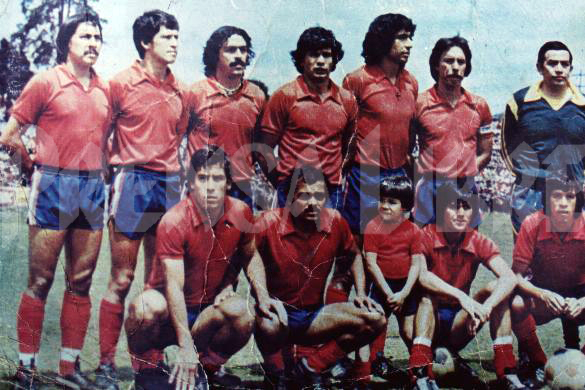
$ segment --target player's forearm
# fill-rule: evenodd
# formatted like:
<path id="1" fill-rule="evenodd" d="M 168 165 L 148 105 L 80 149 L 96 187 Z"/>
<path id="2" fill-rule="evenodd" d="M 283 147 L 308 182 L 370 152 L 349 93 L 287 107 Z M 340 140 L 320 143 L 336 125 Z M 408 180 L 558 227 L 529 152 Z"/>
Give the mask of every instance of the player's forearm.
<path id="1" fill-rule="evenodd" d="M 362 257 L 361 254 L 357 253 L 352 264 L 351 270 L 354 280 L 354 284 L 356 291 L 357 295 L 361 295 L 362 296 L 366 295 L 365 290 L 365 277 Z"/>
<path id="2" fill-rule="evenodd" d="M 415 284 L 419 277 L 421 265 L 421 263 L 425 259 L 420 255 L 413 255 L 411 265 L 409 271 L 406 282 L 402 290 L 406 295 L 410 295 L 411 292 Z"/>
<path id="3" fill-rule="evenodd" d="M 489 307 L 493 309 L 493 308 L 497 306 L 503 301 L 508 298 L 515 288 L 517 284 L 516 277 L 514 276 L 501 276 L 498 280 L 495 288 L 492 293 L 489 297 L 484 303 L 484 305 Z"/>
<path id="4" fill-rule="evenodd" d="M 468 296 L 464 292 L 450 285 L 437 276 L 433 273 L 427 270 L 422 269 L 419 279 L 421 285 L 432 293 L 445 295 L 456 299 L 460 302 Z"/>
<path id="5" fill-rule="evenodd" d="M 478 154 L 476 158 L 476 163 L 479 171 L 482 171 L 489 163 L 491 159 L 492 147 L 492 136 L 486 134 L 484 135 L 480 135 L 479 146 L 479 150 Z"/>
<path id="6" fill-rule="evenodd" d="M 517 286 L 520 292 L 526 295 L 531 296 L 540 300 L 542 300 L 543 294 L 546 290 L 539 288 L 534 285 L 523 276 L 520 274 L 516 274 L 517 282 Z"/>
<path id="7" fill-rule="evenodd" d="M 377 263 L 377 259 L 376 255 L 372 253 L 366 252 L 366 269 L 368 273 L 373 280 L 378 289 L 388 296 L 392 294 L 391 290 L 387 283 L 383 274 Z"/>
<path id="8" fill-rule="evenodd" d="M 21 134 L 23 130 L 23 126 L 13 117 L 11 117 L 2 133 L 0 135 L 0 144 L 3 150 L 8 153 L 13 163 L 18 164 L 22 164 L 23 168 L 31 170 L 33 162 L 21 138 Z"/>
<path id="9" fill-rule="evenodd" d="M 188 325 L 188 319 L 186 305 L 183 291 L 179 284 L 175 282 L 167 280 L 166 287 L 166 295 L 169 307 L 169 311 L 172 323 L 175 329 L 178 345 L 182 347 L 193 343 L 191 332 Z"/>
<path id="10" fill-rule="evenodd" d="M 252 257 L 246 268 L 246 275 L 252 287 L 252 289 L 258 301 L 263 302 L 267 301 L 269 299 L 269 295 L 267 289 L 266 276 L 264 266 L 260 256 L 257 251 Z"/>

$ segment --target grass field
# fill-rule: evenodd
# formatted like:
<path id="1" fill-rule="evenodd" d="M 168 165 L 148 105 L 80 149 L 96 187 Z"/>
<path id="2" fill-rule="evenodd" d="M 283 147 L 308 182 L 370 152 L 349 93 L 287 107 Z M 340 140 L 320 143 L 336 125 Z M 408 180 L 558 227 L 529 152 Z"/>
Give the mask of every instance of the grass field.
<path id="1" fill-rule="evenodd" d="M 0 302 L 0 375 L 3 379 L 0 388 L 9 388 L 10 376 L 15 372 L 17 359 L 16 322 L 16 313 L 21 293 L 25 287 L 27 278 L 27 240 L 28 232 L 25 209 L 0 209 L 0 294 L 3 298 Z M 64 289 L 62 262 L 60 260 L 60 268 L 47 301 L 40 357 L 38 364 L 39 369 L 50 378 L 58 367 L 60 339 L 59 320 L 61 301 Z M 97 366 L 99 356 L 97 322 L 97 314 L 100 300 L 105 290 L 110 267 L 109 246 L 105 233 L 101 252 L 91 291 L 93 307 L 91 320 L 82 355 L 82 370 L 91 371 Z M 251 389 L 259 385 L 261 380 L 260 357 L 252 341 L 227 363 L 228 370 L 240 375 Z M 513 247 L 511 226 L 507 214 L 494 213 L 487 216 L 480 230 L 495 240 L 500 247 L 503 257 L 510 262 Z M 476 338 L 462 351 L 462 355 L 470 360 L 472 364 L 485 379 L 494 379 L 495 375 L 483 367 L 491 367 L 492 349 L 488 330 L 486 326 Z M 390 322 L 385 354 L 397 359 L 398 365 L 404 365 L 408 356 L 406 348 L 399 338 L 396 322 L 393 318 Z M 539 328 L 539 333 L 545 352 L 550 353 L 563 345 L 560 321 L 556 320 Z M 120 368 L 121 390 L 131 387 L 132 377 L 125 337 L 123 335 L 118 346 L 117 363 Z M 482 267 L 472 288 L 476 289 L 489 281 L 492 275 Z M 135 296 L 142 288 L 143 268 L 139 266 L 135 282 L 129 297 Z M 247 296 L 247 285 L 244 281 L 239 288 L 239 293 Z M 168 353 L 172 362 L 173 349 L 169 347 Z M 388 388 L 388 385 L 380 384 L 381 388 Z"/>

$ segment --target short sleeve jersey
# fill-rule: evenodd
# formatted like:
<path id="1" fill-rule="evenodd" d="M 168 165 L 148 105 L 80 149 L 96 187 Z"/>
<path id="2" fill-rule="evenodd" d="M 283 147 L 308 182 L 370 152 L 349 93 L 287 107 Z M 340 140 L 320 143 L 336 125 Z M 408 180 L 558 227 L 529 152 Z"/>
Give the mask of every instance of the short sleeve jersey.
<path id="1" fill-rule="evenodd" d="M 420 153 L 418 160 L 418 168 L 420 173 L 434 173 L 441 176 L 451 178 L 458 178 L 474 176 L 478 173 L 478 167 L 476 162 L 479 131 L 481 127 L 489 125 L 493 119 L 487 102 L 482 98 L 472 94 L 465 90 L 454 108 L 448 102 L 438 95 L 435 85 L 417 97 L 416 118 L 414 124 L 419 137 Z"/>
<path id="2" fill-rule="evenodd" d="M 11 114 L 21 125 L 32 124 L 36 126 L 36 146 L 35 163 L 59 168 L 75 170 L 100 170 L 104 168 L 105 142 L 111 119 L 111 113 L 108 100 L 108 89 L 92 69 L 89 88 L 85 89 L 73 74 L 62 64 L 34 76 L 27 84 L 12 108 Z"/>
<path id="3" fill-rule="evenodd" d="M 532 214 L 524 220 L 515 244 L 513 255 L 513 272 L 531 275 L 531 282 L 539 287 L 558 292 L 566 291 L 574 287 L 585 284 L 585 223 L 584 218 L 581 214 L 574 224 L 573 229 L 563 237 L 558 233 L 552 231 L 550 220 L 541 210 Z"/>
<path id="4" fill-rule="evenodd" d="M 256 226 L 256 246 L 263 260 L 266 271 L 267 286 L 270 294 L 287 304 L 300 308 L 311 307 L 322 305 L 327 279 L 336 257 L 347 255 L 355 255 L 358 251 L 347 223 L 335 209 L 323 208 L 321 212 L 319 229 L 311 233 L 301 233 L 294 226 L 290 212 L 286 209 L 278 209 L 265 212 L 259 216 Z"/>
<path id="5" fill-rule="evenodd" d="M 357 125 L 357 137 L 355 163 L 379 167 L 383 169 L 394 169 L 402 167 L 406 164 L 409 151 L 410 135 L 410 125 L 415 113 L 416 100 L 418 95 L 418 81 L 406 70 L 402 70 L 394 85 L 378 65 L 365 65 L 346 76 L 342 86 L 353 93 L 357 100 L 359 109 Z"/>
<path id="6" fill-rule="evenodd" d="M 411 265 L 413 255 L 422 254 L 422 248 L 421 244 L 422 232 L 417 226 L 408 220 L 404 220 L 398 226 L 385 223 L 379 215 L 367 224 L 364 235 L 364 251 L 377 254 L 377 263 L 383 274 L 386 279 L 402 279 L 407 278 Z"/>
<path id="7" fill-rule="evenodd" d="M 185 273 L 184 293 L 186 304 L 190 306 L 212 303 L 217 294 L 227 285 L 236 281 L 242 265 L 235 262 L 233 255 L 239 248 L 249 244 L 254 237 L 248 228 L 254 226 L 252 212 L 246 204 L 234 198 L 226 197 L 224 215 L 212 227 L 207 216 L 200 212 L 191 196 L 187 196 L 164 215 L 157 229 L 156 240 L 156 257 L 148 281 L 148 286 L 152 288 L 164 288 L 165 280 L 162 260 L 183 261 Z"/>
<path id="8" fill-rule="evenodd" d="M 514 174 L 532 177 L 546 178 L 552 174 L 561 174 L 576 178 L 580 183 L 585 182 L 584 168 L 585 144 L 585 98 L 574 85 L 570 84 L 572 98 L 559 107 L 555 108 L 544 98 L 539 83 L 517 91 L 507 105 L 502 130 L 502 153 L 509 168 Z"/>
<path id="9" fill-rule="evenodd" d="M 232 177 L 234 181 L 250 180 L 253 174 L 251 148 L 253 132 L 265 105 L 265 95 L 259 87 L 245 80 L 240 90 L 233 95 L 229 96 L 224 95 L 211 79 L 206 79 L 196 83 L 190 88 L 189 99 L 189 105 L 192 111 L 194 123 L 189 135 L 188 152 L 189 157 L 197 150 L 210 144 L 221 146 L 230 158 L 232 170 Z"/>
<path id="10" fill-rule="evenodd" d="M 355 131 L 357 112 L 357 105 L 355 99 L 350 92 L 337 86 L 331 80 L 331 87 L 326 97 L 322 98 L 310 90 L 301 75 L 293 81 L 278 89 L 269 100 L 262 122 L 262 131 L 268 134 L 278 136 L 280 140 L 278 144 L 279 161 L 277 167 L 279 181 L 289 178 L 297 165 L 309 165 L 321 168 L 325 176 L 330 184 L 337 185 L 341 184 L 342 150 L 342 144 L 344 137 L 348 134 L 352 135 Z"/>
<path id="11" fill-rule="evenodd" d="M 115 126 L 110 159 L 110 165 L 138 165 L 155 171 L 174 173 L 179 171 L 178 150 L 181 139 L 185 132 L 188 121 L 188 113 L 185 102 L 185 88 L 177 82 L 169 69 L 165 82 L 157 80 L 146 72 L 142 66 L 140 61 L 136 61 L 132 66 L 115 76 L 110 82 L 110 91 L 112 108 L 114 113 Z"/>
<path id="12" fill-rule="evenodd" d="M 453 246 L 449 245 L 442 232 L 438 231 L 436 225 L 432 224 L 423 227 L 423 248 L 424 254 L 427 260 L 428 269 L 437 276 L 452 286 L 459 289 L 468 294 L 480 263 L 482 263 L 487 267 L 490 260 L 500 254 L 499 250 L 493 241 L 475 230 L 466 233 L 464 239 L 459 245 Z M 456 305 L 459 303 L 453 298 L 439 295 L 438 302 L 451 305 Z"/>

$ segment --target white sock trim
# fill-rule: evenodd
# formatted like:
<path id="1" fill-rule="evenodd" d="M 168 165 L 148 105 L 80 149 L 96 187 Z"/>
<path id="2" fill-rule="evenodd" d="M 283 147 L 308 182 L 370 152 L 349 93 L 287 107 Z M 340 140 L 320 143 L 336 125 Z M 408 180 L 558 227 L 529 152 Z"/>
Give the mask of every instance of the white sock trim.
<path id="1" fill-rule="evenodd" d="M 493 341 L 493 345 L 501 345 L 512 344 L 513 342 L 513 338 L 510 334 L 510 336 L 507 336 L 499 337 L 494 340 Z"/>
<path id="2" fill-rule="evenodd" d="M 25 367 L 30 367 L 32 364 L 32 360 L 34 359 L 36 363 L 38 353 L 20 353 L 19 351 L 19 359 Z"/>
<path id="3" fill-rule="evenodd" d="M 81 352 L 81 350 L 69 348 L 61 347 L 60 358 L 60 360 L 70 362 L 75 362 L 76 360 L 79 356 Z"/>
<path id="4" fill-rule="evenodd" d="M 428 347 L 431 347 L 432 343 L 432 340 L 426 337 L 422 336 L 417 336 L 413 341 L 413 345 L 415 344 L 419 344 L 424 345 Z"/>

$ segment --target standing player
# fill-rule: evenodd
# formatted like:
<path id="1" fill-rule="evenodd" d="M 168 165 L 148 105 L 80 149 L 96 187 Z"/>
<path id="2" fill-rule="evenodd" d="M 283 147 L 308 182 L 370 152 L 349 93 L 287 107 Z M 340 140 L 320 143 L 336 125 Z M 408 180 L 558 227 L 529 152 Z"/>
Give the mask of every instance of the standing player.
<path id="1" fill-rule="evenodd" d="M 446 182 L 456 182 L 458 187 L 467 192 L 477 193 L 474 177 L 487 165 L 491 157 L 492 141 L 492 133 L 480 134 L 481 127 L 489 125 L 492 119 L 487 102 L 482 98 L 472 94 L 462 87 L 462 80 L 471 73 L 471 60 L 472 54 L 467 42 L 463 37 L 456 36 L 451 38 L 441 38 L 436 43 L 429 60 L 431 74 L 436 84 L 420 95 L 417 101 L 415 127 L 419 139 L 420 153 L 417 166 L 421 177 L 416 187 L 416 196 L 414 218 L 419 224 L 435 223 L 435 200 L 436 189 Z M 477 219 L 471 222 L 474 227 L 479 223 L 479 213 Z"/>
<path id="2" fill-rule="evenodd" d="M 515 389 L 524 388 L 515 373 L 515 358 L 513 350 L 509 303 L 508 297 L 516 286 L 516 279 L 511 269 L 502 258 L 495 243 L 470 226 L 479 212 L 479 195 L 455 189 L 455 183 L 442 185 L 437 191 L 437 224 L 428 224 L 423 230 L 423 251 L 427 261 L 422 263 L 419 282 L 428 291 L 420 303 L 416 314 L 415 335 L 410 355 L 409 366 L 419 388 L 436 387 L 432 375 L 431 367 L 433 355 L 431 346 L 445 346 L 455 353 L 465 347 L 485 322 L 490 321 L 490 332 L 493 342 L 495 371 L 500 385 Z M 481 263 L 495 274 L 497 279 L 473 297 L 469 296 L 470 287 Z M 482 385 L 479 379 L 470 367 L 466 367 L 470 376 L 458 376 L 468 384 Z M 457 356 L 458 366 L 462 368 L 466 366 Z"/>
<path id="3" fill-rule="evenodd" d="M 271 147 L 278 145 L 279 160 L 276 166 L 276 180 L 279 204 L 281 208 L 292 195 L 285 192 L 290 186 L 293 172 L 299 165 L 310 165 L 321 168 L 328 183 L 329 205 L 335 208 L 341 208 L 341 194 L 342 168 L 348 145 L 355 131 L 355 124 L 357 113 L 355 98 L 347 91 L 338 87 L 329 77 L 331 72 L 335 70 L 337 64 L 343 57 L 342 44 L 336 40 L 332 31 L 319 27 L 315 27 L 304 30 L 297 43 L 297 49 L 290 53 L 296 68 L 301 75 L 280 88 L 272 95 L 263 118 L 261 142 Z M 276 165 L 269 162 L 268 166 Z"/>
<path id="4" fill-rule="evenodd" d="M 519 232 L 514 250 L 513 269 L 518 278 L 518 293 L 512 301 L 512 314 L 513 328 L 519 342 L 524 348 L 530 360 L 530 371 L 526 372 L 528 379 L 542 383 L 544 378 L 544 366 L 547 359 L 540 345 L 536 331 L 536 324 L 544 324 L 556 318 L 560 318 L 571 323 L 577 330 L 576 338 L 569 347 L 579 349 L 578 326 L 585 323 L 585 260 L 583 256 L 585 249 L 585 223 L 581 211 L 584 203 L 582 185 L 577 181 L 568 181 L 553 178 L 546 180 L 546 190 L 543 195 L 544 210 L 538 211 L 525 219 Z"/>
<path id="5" fill-rule="evenodd" d="M 140 243 L 144 240 L 145 276 L 149 273 L 154 252 L 156 226 L 163 214 L 180 200 L 180 184 L 178 147 L 186 126 L 187 118 L 182 89 L 167 66 L 175 61 L 178 47 L 178 23 L 175 17 L 159 10 L 147 11 L 135 20 L 133 27 L 134 42 L 141 59 L 113 78 L 110 82 L 111 102 L 115 117 L 115 126 L 110 162 L 117 170 L 113 179 L 109 224 L 112 267 L 108 289 L 100 304 L 100 366 L 98 370 L 98 380 L 106 382 L 115 380 L 114 356 L 123 321 L 125 299 L 133 280 Z"/>
<path id="6" fill-rule="evenodd" d="M 195 83 L 190 90 L 190 105 L 194 115 L 194 127 L 190 130 L 188 149 L 190 155 L 195 151 L 209 144 L 217 145 L 223 148 L 231 160 L 233 183 L 227 194 L 246 202 L 252 208 L 252 191 L 251 180 L 254 174 L 251 151 L 252 137 L 265 103 L 265 94 L 258 86 L 244 79 L 244 73 L 255 53 L 252 49 L 251 38 L 245 30 L 231 26 L 223 26 L 212 33 L 206 44 L 203 55 L 206 79 Z"/>
<path id="7" fill-rule="evenodd" d="M 515 233 L 519 231 L 523 220 L 529 215 L 543 208 L 544 184 L 547 178 L 553 177 L 558 174 L 575 178 L 579 183 L 585 182 L 584 168 L 585 120 L 585 99 L 579 91 L 569 80 L 572 64 L 572 54 L 567 46 L 561 42 L 551 41 L 544 44 L 539 50 L 536 67 L 542 78 L 540 82 L 517 91 L 507 105 L 502 130 L 502 153 L 509 168 L 517 178 L 512 194 L 512 212 L 511 217 Z"/>
<path id="8" fill-rule="evenodd" d="M 366 259 L 366 268 L 373 283 L 371 297 L 382 305 L 388 318 L 393 312 L 398 319 L 399 331 L 402 338 L 408 348 L 412 345 L 414 326 L 414 320 L 420 295 L 415 286 L 418 280 L 421 264 L 424 260 L 421 244 L 422 232 L 418 227 L 407 219 L 414 202 L 414 193 L 412 183 L 407 177 L 389 177 L 382 179 L 380 184 L 378 208 L 378 215 L 367 224 L 364 234 L 364 251 Z M 370 374 L 372 363 L 389 365 L 384 356 L 384 348 L 386 337 L 386 332 L 382 332 L 370 346 L 369 370 L 363 374 Z"/>
<path id="9" fill-rule="evenodd" d="M 102 237 L 105 188 L 103 177 L 105 140 L 110 119 L 107 89 L 92 68 L 97 60 L 102 44 L 101 26 L 98 15 L 89 10 L 70 18 L 61 26 L 57 38 L 57 66 L 34 77 L 27 85 L 13 107 L 10 119 L 0 139 L 0 143 L 7 148 L 14 158 L 20 160 L 24 171 L 31 172 L 33 165 L 20 137 L 29 124 L 37 125 L 36 146 L 29 209 L 29 274 L 27 290 L 22 294 L 17 316 L 17 329 L 20 363 L 17 374 L 18 385 L 23 388 L 37 388 L 35 366 L 40 347 L 45 301 L 51 287 L 60 252 L 65 247 L 65 275 L 67 286 L 63 299 L 61 315 L 61 349 L 58 382 L 66 387 L 77 388 L 91 388 L 91 383 L 80 373 L 79 358 L 90 317 L 91 304 L 89 294 L 92 277 L 98 257 Z"/>
<path id="10" fill-rule="evenodd" d="M 241 268 L 245 269 L 255 294 L 261 315 L 268 316 L 278 312 L 284 313 L 282 307 L 268 297 L 263 266 L 258 256 L 251 261 L 254 252 L 252 212 L 246 204 L 225 194 L 231 182 L 229 161 L 222 149 L 212 145 L 207 149 L 197 150 L 192 157 L 188 175 L 189 195 L 163 217 L 157 230 L 156 259 L 145 291 L 132 301 L 126 326 L 133 366 L 136 372 L 136 387 L 146 389 L 165 389 L 165 383 L 176 381 L 176 389 L 189 388 L 197 382 L 199 357 L 212 384 L 233 388 L 239 385 L 239 378 L 218 371 L 219 367 L 247 343 L 254 326 L 254 317 L 245 300 L 235 295 L 235 287 Z M 164 347 L 174 344 L 179 346 L 176 364 L 170 373 L 162 364 Z M 240 256 L 232 256 L 239 251 Z M 242 263 L 234 263 L 235 258 Z"/>
<path id="11" fill-rule="evenodd" d="M 381 308 L 366 297 L 362 259 L 347 223 L 336 210 L 324 207 L 327 199 L 327 183 L 320 170 L 311 166 L 303 166 L 292 176 L 297 179 L 291 183 L 292 198 L 286 208 L 265 212 L 257 222 L 256 246 L 265 266 L 268 291 L 272 297 L 284 303 L 287 314 L 287 322 L 274 316 L 262 322 L 256 336 L 259 347 L 265 359 L 268 376 L 282 375 L 283 364 L 279 349 L 288 342 L 303 345 L 322 345 L 310 357 L 302 357 L 291 372 L 293 379 L 303 385 L 318 385 L 321 381 L 321 373 L 348 353 L 372 341 L 387 325 Z M 336 258 L 350 262 L 356 289 L 356 296 L 353 302 L 324 305 L 323 300 L 327 279 Z"/>
<path id="12" fill-rule="evenodd" d="M 405 68 L 412 46 L 412 40 L 416 27 L 405 15 L 391 13 L 378 16 L 371 24 L 363 42 L 362 54 L 366 64 L 345 77 L 343 86 L 355 95 L 359 108 L 357 124 L 356 155 L 349 158 L 352 162 L 347 179 L 347 192 L 343 212 L 354 234 L 362 233 L 368 221 L 375 216 L 379 194 L 379 186 L 382 178 L 390 176 L 406 176 L 410 169 L 409 153 L 410 135 L 410 124 L 414 116 L 418 89 L 418 82 Z"/>

